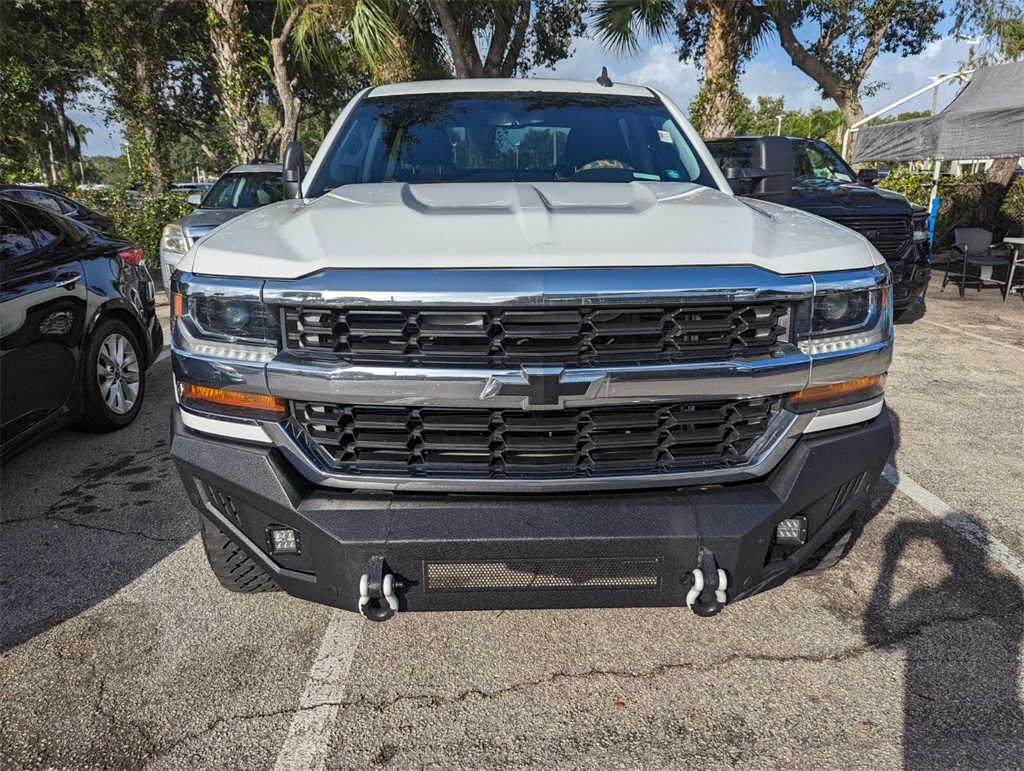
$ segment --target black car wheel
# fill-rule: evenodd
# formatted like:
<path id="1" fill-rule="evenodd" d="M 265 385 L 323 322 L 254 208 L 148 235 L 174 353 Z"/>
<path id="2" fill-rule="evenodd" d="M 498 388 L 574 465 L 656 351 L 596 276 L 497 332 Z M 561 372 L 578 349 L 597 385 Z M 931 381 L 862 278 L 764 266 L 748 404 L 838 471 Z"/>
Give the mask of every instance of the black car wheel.
<path id="1" fill-rule="evenodd" d="M 131 424 L 141 408 L 145 390 L 145 372 L 141 356 L 141 348 L 135 335 L 127 325 L 117 319 L 106 319 L 98 325 L 86 348 L 83 375 L 84 412 L 78 423 L 83 429 L 102 432 L 117 430 Z"/>

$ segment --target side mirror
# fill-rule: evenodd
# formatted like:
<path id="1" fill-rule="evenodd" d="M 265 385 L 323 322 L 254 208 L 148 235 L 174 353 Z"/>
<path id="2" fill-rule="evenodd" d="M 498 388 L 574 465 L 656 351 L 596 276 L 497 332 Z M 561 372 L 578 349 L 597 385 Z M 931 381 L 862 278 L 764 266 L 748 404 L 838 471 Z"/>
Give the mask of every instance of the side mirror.
<path id="1" fill-rule="evenodd" d="M 792 196 L 793 176 L 793 154 L 792 141 L 786 137 L 766 136 L 756 140 L 753 149 L 750 168 L 743 168 L 732 166 L 724 167 L 723 172 L 731 188 L 736 195 L 752 197 L 783 205 L 788 204 Z"/>
<path id="2" fill-rule="evenodd" d="M 879 174 L 877 169 L 864 168 L 859 171 L 857 176 L 858 182 L 859 182 L 868 186 L 874 186 L 879 180 Z"/>
<path id="3" fill-rule="evenodd" d="M 284 199 L 287 200 L 301 197 L 301 185 L 305 172 L 304 152 L 302 142 L 292 141 L 287 144 L 284 154 L 282 179 Z"/>
<path id="4" fill-rule="evenodd" d="M 733 192 L 738 196 L 748 196 L 752 195 L 754 183 L 754 178 L 748 173 L 752 170 L 735 166 L 726 166 L 722 170 Z"/>
<path id="5" fill-rule="evenodd" d="M 202 194 L 198 193 L 194 193 L 187 196 L 187 201 L 190 205 L 199 206 L 202 200 Z"/>
<path id="6" fill-rule="evenodd" d="M 756 140 L 753 153 L 753 162 L 759 169 L 761 179 L 755 184 L 752 197 L 783 205 L 788 204 L 792 196 L 794 158 L 792 141 L 786 137 L 774 136 L 763 136 Z"/>

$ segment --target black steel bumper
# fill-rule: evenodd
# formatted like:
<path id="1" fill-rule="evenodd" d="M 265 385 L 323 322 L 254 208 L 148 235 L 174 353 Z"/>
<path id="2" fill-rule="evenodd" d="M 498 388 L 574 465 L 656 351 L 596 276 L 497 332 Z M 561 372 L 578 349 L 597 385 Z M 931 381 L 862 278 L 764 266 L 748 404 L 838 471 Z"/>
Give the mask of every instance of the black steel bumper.
<path id="1" fill-rule="evenodd" d="M 887 262 L 893 277 L 893 307 L 896 312 L 903 311 L 913 304 L 922 300 L 926 293 L 931 274 L 931 264 L 926 245 L 920 245 L 915 243 L 910 248 L 904 258 Z"/>
<path id="2" fill-rule="evenodd" d="M 184 427 L 176 407 L 172 422 L 172 454 L 192 502 L 273 576 L 283 589 L 297 597 L 357 611 L 360 579 L 380 557 L 402 587 L 397 592 L 402 610 L 685 606 L 689 577 L 707 551 L 728 575 L 728 603 L 783 583 L 863 503 L 887 460 L 894 441 L 887 411 L 865 425 L 809 435 L 763 480 L 732 485 L 616 493 L 540 495 L 416 494 L 331 491 L 311 486 L 272 448 L 214 439 Z M 807 542 L 801 547 L 781 547 L 773 542 L 776 523 L 800 515 L 807 517 Z M 288 526 L 300 532 L 300 555 L 269 555 L 267 527 Z"/>

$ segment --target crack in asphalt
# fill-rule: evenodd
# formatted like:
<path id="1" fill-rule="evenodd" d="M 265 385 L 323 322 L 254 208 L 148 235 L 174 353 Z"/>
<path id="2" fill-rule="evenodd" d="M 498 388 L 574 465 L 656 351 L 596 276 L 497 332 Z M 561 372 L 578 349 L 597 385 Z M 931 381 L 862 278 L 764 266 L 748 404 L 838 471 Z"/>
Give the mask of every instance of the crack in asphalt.
<path id="1" fill-rule="evenodd" d="M 124 531 L 109 527 L 76 521 L 70 518 L 62 517 L 48 512 L 38 517 L 31 517 L 4 521 L 4 525 L 31 522 L 37 522 L 41 520 L 59 521 L 71 526 L 112 533 L 124 536 L 134 536 L 157 542 L 168 542 L 180 540 L 176 538 L 163 538 L 136 531 Z"/>
<path id="2" fill-rule="evenodd" d="M 879 650 L 893 648 L 933 627 L 949 623 L 971 623 L 984 618 L 997 620 L 1019 613 L 1015 608 L 1002 613 L 990 613 L 982 612 L 960 616 L 944 616 L 918 624 L 901 633 L 893 633 L 880 642 L 861 645 L 831 654 L 797 654 L 786 656 L 781 655 L 736 653 L 719 660 L 707 663 L 683 662 L 665 663 L 644 671 L 627 671 L 594 668 L 579 672 L 556 672 L 538 680 L 518 683 L 493 691 L 471 688 L 451 697 L 442 697 L 427 695 L 403 695 L 388 701 L 373 702 L 367 699 L 360 699 L 336 702 L 330 701 L 302 707 L 299 711 L 325 706 L 354 707 L 367 707 L 380 711 L 386 710 L 400 703 L 420 701 L 434 707 L 462 703 L 475 696 L 485 699 L 495 699 L 510 694 L 552 684 L 560 680 L 572 680 L 606 676 L 637 680 L 656 678 L 670 671 L 713 671 L 740 661 L 771 663 L 807 662 L 811 663 L 842 662 Z"/>

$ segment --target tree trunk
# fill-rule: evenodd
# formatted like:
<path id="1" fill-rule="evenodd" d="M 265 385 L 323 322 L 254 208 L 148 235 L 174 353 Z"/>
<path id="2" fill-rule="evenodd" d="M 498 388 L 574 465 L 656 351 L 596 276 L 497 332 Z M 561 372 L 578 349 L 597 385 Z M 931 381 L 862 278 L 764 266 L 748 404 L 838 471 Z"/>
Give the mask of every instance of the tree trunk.
<path id="1" fill-rule="evenodd" d="M 295 139 L 301 110 L 301 100 L 295 92 L 296 80 L 289 78 L 287 64 L 286 51 L 292 28 L 302 10 L 302 2 L 293 9 L 285 22 L 279 34 L 270 40 L 270 44 L 274 82 L 282 107 L 282 120 L 279 155 L 282 162 L 287 144 Z"/>
<path id="2" fill-rule="evenodd" d="M 830 66 L 826 60 L 808 51 L 797 39 L 793 27 L 798 21 L 790 8 L 772 14 L 782 47 L 790 57 L 792 64 L 814 80 L 823 94 L 835 101 L 848 126 L 866 117 L 859 98 L 859 88 L 868 69 L 877 55 L 881 38 L 887 27 L 888 22 L 873 32 L 858 64 L 859 78 L 845 79 Z"/>
<path id="3" fill-rule="evenodd" d="M 63 152 L 65 164 L 69 182 L 73 180 L 73 170 L 70 141 L 69 141 L 65 107 L 65 96 L 63 91 L 55 88 L 52 92 L 54 100 L 56 120 L 58 131 L 58 136 Z"/>
<path id="4" fill-rule="evenodd" d="M 705 140 L 726 138 L 735 135 L 736 84 L 738 63 L 740 59 L 742 43 L 739 27 L 734 18 L 734 3 L 729 0 L 715 0 L 710 3 L 711 13 L 706 43 L 703 83 L 698 101 L 698 131 Z"/>
<path id="5" fill-rule="evenodd" d="M 52 138 L 48 140 L 49 160 L 49 167 L 51 178 L 51 185 L 56 186 L 58 182 L 57 167 Z"/>
<path id="6" fill-rule="evenodd" d="M 448 0 L 428 0 L 428 4 L 437 17 L 451 53 L 456 76 L 461 79 L 472 78 L 480 78 L 485 76 L 483 63 L 475 42 L 471 34 L 464 34 L 452 15 Z"/>
<path id="7" fill-rule="evenodd" d="M 232 137 L 237 161 L 245 163 L 258 154 L 259 139 L 255 124 L 256 105 L 254 84 L 249 72 L 244 23 L 246 9 L 241 0 L 207 0 L 209 33 L 220 86 L 220 101 L 232 128 Z"/>
<path id="8" fill-rule="evenodd" d="M 156 66 L 152 59 L 152 53 L 142 41 L 136 39 L 131 42 L 135 58 L 135 83 L 140 113 L 134 121 L 137 127 L 136 136 L 142 145 L 140 155 L 145 159 L 148 169 L 152 193 L 165 192 L 165 182 L 160 141 L 159 120 L 153 86 Z"/>
<path id="9" fill-rule="evenodd" d="M 992 229 L 998 219 L 998 214 L 1009 188 L 1018 158 L 1000 158 L 994 160 L 985 173 L 985 193 L 983 197 L 984 206 L 982 212 L 982 221 L 987 229 Z"/>

